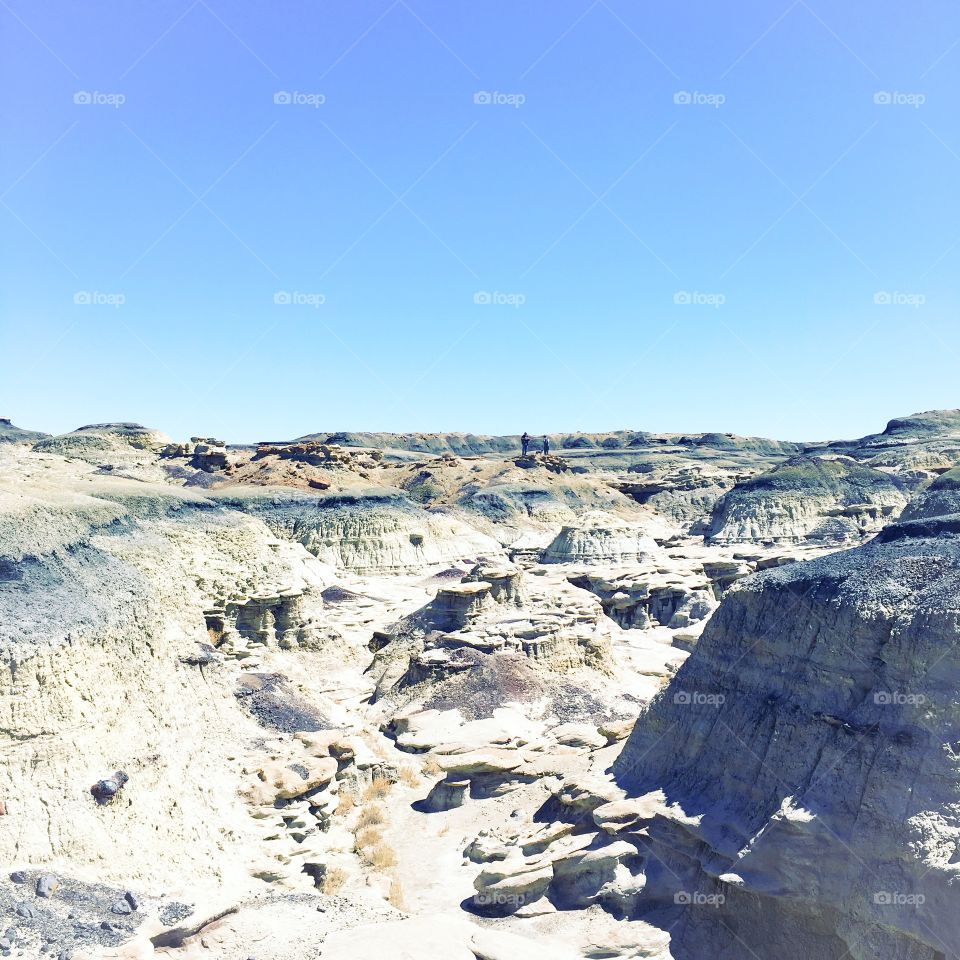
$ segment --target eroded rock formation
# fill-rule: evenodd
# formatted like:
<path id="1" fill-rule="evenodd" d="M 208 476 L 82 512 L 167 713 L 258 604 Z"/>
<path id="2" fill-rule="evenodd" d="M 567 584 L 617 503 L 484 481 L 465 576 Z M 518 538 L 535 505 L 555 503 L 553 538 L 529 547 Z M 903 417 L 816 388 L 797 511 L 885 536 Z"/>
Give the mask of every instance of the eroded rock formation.
<path id="1" fill-rule="evenodd" d="M 658 544 L 645 528 L 639 524 L 626 522 L 615 517 L 601 513 L 589 513 L 576 524 L 565 525 L 543 553 L 543 561 L 547 563 L 629 563 L 644 559 L 657 552 Z"/>
<path id="2" fill-rule="evenodd" d="M 890 474 L 864 466 L 848 458 L 796 457 L 767 472 L 741 482 L 717 502 L 707 536 L 711 542 L 722 543 L 755 541 L 772 543 L 795 542 L 811 539 L 833 542 L 856 541 L 875 532 L 901 512 L 908 500 L 903 484 Z"/>
<path id="3" fill-rule="evenodd" d="M 137 959 L 155 956 L 361 957 L 582 958 L 944 960 L 957 952 L 959 721 L 956 705 L 960 608 L 959 412 L 902 417 L 871 438 L 805 446 L 716 434 L 566 434 L 552 438 L 553 455 L 518 464 L 515 437 L 328 435 L 253 448 L 199 436 L 178 444 L 135 424 L 94 425 L 54 439 L 0 426 L 0 728 L 5 763 L 0 771 L 0 909 L 13 917 L 0 937 L 0 951 Z"/>
<path id="4" fill-rule="evenodd" d="M 646 858 L 642 904 L 676 918 L 674 957 L 739 956 L 744 948 L 760 957 L 891 958 L 934 960 L 960 948 L 960 927 L 949 905 L 960 877 L 955 851 L 960 764 L 955 746 L 960 720 L 954 688 L 960 662 L 960 537 L 948 521 L 938 529 L 891 527 L 873 544 L 818 560 L 787 566 L 742 582 L 729 594 L 676 678 L 642 716 L 614 767 L 617 782 L 631 797 L 657 799 L 637 841 Z"/>
<path id="5" fill-rule="evenodd" d="M 362 574 L 381 573 L 397 574 L 419 572 L 436 565 L 501 553 L 503 549 L 496 540 L 472 528 L 460 518 L 441 511 L 424 511 L 393 491 L 371 490 L 347 494 L 304 494 L 278 490 L 268 497 L 261 493 L 235 490 L 221 498 L 229 506 L 251 512 L 262 519 L 278 535 L 298 542 L 318 558 L 339 568 Z"/>

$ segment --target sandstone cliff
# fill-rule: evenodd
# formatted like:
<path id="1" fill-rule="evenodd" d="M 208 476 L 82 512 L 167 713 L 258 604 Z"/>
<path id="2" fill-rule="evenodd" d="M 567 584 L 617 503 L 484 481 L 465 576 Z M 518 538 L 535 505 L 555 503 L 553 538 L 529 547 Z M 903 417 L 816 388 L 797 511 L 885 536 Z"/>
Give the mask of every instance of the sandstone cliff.
<path id="1" fill-rule="evenodd" d="M 243 878 L 257 831 L 236 794 L 241 762 L 235 743 L 257 733 L 257 723 L 239 706 L 222 653 L 212 650 L 206 611 L 215 606 L 236 608 L 271 595 L 301 596 L 312 589 L 317 598 L 326 578 L 324 568 L 297 545 L 277 541 L 259 520 L 225 510 L 199 496 L 109 478 L 89 483 L 62 477 L 51 487 L 48 472 L 26 496 L 13 484 L 0 488 L 0 737 L 2 749 L 0 858 L 10 867 L 28 863 L 59 865 L 88 880 L 178 885 L 189 875 L 200 889 L 213 883 L 231 885 Z M 110 802 L 102 802 L 92 787 L 119 774 L 120 789 Z"/>
<path id="2" fill-rule="evenodd" d="M 499 543 L 448 512 L 422 509 L 396 491 L 370 488 L 341 493 L 311 494 L 278 489 L 265 493 L 250 489 L 231 488 L 218 496 L 218 501 L 234 509 L 243 510 L 261 518 L 277 535 L 298 542 L 320 559 L 337 567 L 359 573 L 410 573 L 422 571 L 432 565 L 474 559 L 480 555 L 495 555 L 502 552 Z"/>

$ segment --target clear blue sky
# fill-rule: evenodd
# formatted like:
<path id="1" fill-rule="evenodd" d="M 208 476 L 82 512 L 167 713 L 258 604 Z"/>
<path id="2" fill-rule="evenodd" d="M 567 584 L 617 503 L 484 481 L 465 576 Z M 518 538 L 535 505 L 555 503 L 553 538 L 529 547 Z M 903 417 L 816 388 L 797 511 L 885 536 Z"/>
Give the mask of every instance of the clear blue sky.
<path id="1" fill-rule="evenodd" d="M 55 433 L 102 420 L 137 420 L 179 436 L 217 434 L 231 441 L 289 437 L 320 429 L 519 431 L 634 429 L 720 430 L 798 439 L 852 436 L 880 429 L 890 416 L 960 404 L 957 285 L 960 262 L 960 10 L 954 2 L 828 4 L 821 0 L 638 4 L 621 0 L 464 3 L 453 0 L 156 0 L 135 2 L 3 0 L 0 4 L 2 282 L 0 286 L 0 416 Z"/>

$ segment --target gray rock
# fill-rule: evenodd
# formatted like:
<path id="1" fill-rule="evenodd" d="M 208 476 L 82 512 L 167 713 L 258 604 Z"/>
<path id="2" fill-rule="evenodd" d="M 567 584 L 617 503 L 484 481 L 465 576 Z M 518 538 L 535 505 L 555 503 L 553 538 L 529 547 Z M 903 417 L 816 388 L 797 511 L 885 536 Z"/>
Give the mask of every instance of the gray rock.
<path id="1" fill-rule="evenodd" d="M 90 791 L 97 803 L 103 805 L 111 802 L 129 780 L 128 775 L 122 771 L 116 771 L 112 776 L 99 781 L 90 788 Z"/>
<path id="2" fill-rule="evenodd" d="M 159 915 L 161 922 L 166 926 L 170 926 L 183 920 L 192 915 L 193 911 L 193 907 L 186 904 L 174 901 L 164 905 L 161 909 Z"/>
<path id="3" fill-rule="evenodd" d="M 439 812 L 449 810 L 463 805 L 469 795 L 470 779 L 445 779 L 438 782 L 433 786 L 424 802 L 425 808 L 431 812 Z"/>
<path id="4" fill-rule="evenodd" d="M 43 898 L 49 898 L 59 889 L 60 884 L 56 877 L 49 874 L 45 874 L 38 879 L 36 885 L 36 896 Z"/>

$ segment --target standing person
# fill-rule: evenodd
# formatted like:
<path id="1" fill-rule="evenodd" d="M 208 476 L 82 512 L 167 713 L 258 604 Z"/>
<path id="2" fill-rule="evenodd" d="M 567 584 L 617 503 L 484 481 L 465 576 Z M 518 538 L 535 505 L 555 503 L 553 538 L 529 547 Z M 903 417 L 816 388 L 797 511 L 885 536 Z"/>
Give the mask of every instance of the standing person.
<path id="1" fill-rule="evenodd" d="M 528 453 L 529 444 L 531 439 L 526 430 L 521 437 L 522 452 L 522 456 L 526 457 Z"/>
<path id="2" fill-rule="evenodd" d="M 542 452 L 544 456 L 548 455 L 550 449 L 549 440 L 546 434 L 543 438 Z"/>

